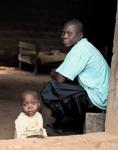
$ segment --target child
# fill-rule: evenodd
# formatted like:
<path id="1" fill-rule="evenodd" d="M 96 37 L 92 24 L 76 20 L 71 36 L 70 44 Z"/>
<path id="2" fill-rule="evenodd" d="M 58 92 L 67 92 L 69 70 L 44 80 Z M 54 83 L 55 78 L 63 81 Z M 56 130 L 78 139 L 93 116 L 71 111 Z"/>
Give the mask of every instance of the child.
<path id="1" fill-rule="evenodd" d="M 23 138 L 38 137 L 43 138 L 47 136 L 46 130 L 43 127 L 43 119 L 41 115 L 38 111 L 38 109 L 40 105 L 40 103 L 38 99 L 37 93 L 34 91 L 26 91 L 22 93 L 21 98 L 21 105 L 22 111 L 15 121 L 15 138 Z"/>

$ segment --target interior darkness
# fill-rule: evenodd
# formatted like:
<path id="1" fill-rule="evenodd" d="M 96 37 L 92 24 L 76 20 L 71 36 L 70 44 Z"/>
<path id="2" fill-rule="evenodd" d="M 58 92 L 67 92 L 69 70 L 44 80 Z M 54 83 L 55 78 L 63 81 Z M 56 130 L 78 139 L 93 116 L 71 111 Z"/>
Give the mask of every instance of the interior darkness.
<path id="1" fill-rule="evenodd" d="M 0 25 L 4 24 L 6 25 L 10 23 L 12 23 L 15 28 L 15 23 L 32 22 L 37 23 L 42 25 L 42 26 L 46 24 L 54 24 L 58 26 L 62 26 L 64 22 L 70 19 L 81 19 L 85 23 L 86 35 L 89 40 L 98 48 L 104 50 L 105 46 L 109 47 L 108 48 L 107 60 L 110 65 L 112 54 L 112 48 L 114 31 L 116 10 L 117 0 L 57 0 L 33 0 L 27 1 L 29 0 L 25 0 L 7 1 L 5 0 L 0 2 Z"/>

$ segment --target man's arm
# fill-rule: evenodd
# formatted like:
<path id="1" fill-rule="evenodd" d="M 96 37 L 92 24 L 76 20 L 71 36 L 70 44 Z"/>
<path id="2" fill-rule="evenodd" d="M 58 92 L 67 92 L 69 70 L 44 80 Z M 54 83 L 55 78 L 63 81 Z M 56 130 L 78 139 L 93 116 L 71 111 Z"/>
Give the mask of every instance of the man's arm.
<path id="1" fill-rule="evenodd" d="M 52 69 L 51 74 L 52 79 L 53 79 L 61 83 L 65 82 L 66 81 L 66 77 L 65 77 L 60 74 L 56 72 L 55 73 L 55 69 Z"/>

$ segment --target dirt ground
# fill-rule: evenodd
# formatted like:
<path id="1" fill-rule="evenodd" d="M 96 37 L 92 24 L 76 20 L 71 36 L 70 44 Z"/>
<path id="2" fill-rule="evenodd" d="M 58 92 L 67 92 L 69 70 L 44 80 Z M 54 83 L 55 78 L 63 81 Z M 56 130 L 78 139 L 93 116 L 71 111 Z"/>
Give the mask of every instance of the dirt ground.
<path id="1" fill-rule="evenodd" d="M 104 132 L 91 134 L 82 135 L 60 136 L 55 136 L 51 137 L 51 136 L 43 140 L 44 139 L 36 139 L 16 140 L 18 139 L 13 140 L 14 132 L 14 121 L 18 115 L 20 111 L 19 102 L 19 96 L 21 92 L 27 89 L 31 89 L 35 90 L 39 92 L 43 84 L 51 78 L 48 75 L 44 74 L 39 74 L 35 76 L 30 72 L 22 71 L 19 70 L 15 68 L 5 67 L 0 67 L 0 118 L 0 150 L 31 150 L 33 149 L 38 150 L 40 147 L 42 150 L 46 150 L 50 148 L 50 150 L 56 149 L 57 150 L 88 150 L 98 149 L 103 150 L 117 150 L 118 148 L 118 136 L 111 135 L 107 133 Z M 44 109 L 43 115 L 45 116 L 50 113 L 48 109 Z M 51 119 L 53 120 L 53 118 L 47 118 L 44 117 L 45 122 L 47 122 Z"/>

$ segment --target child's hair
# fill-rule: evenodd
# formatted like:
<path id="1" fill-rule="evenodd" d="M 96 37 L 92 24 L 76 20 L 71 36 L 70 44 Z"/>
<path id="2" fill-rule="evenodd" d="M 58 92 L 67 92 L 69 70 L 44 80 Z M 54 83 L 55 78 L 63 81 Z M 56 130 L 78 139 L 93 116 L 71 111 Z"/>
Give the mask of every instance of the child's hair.
<path id="1" fill-rule="evenodd" d="M 27 90 L 23 92 L 22 91 L 21 98 L 21 102 L 20 100 L 21 105 L 22 105 L 25 99 L 25 96 L 28 94 L 32 95 L 34 98 L 34 99 L 38 100 L 38 95 L 36 91 L 31 90 Z"/>

